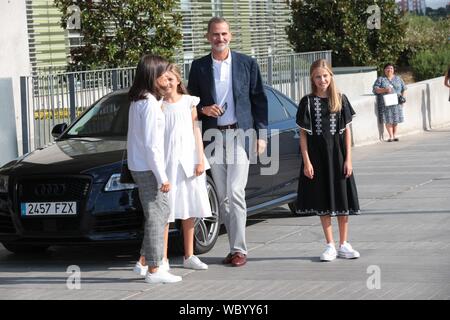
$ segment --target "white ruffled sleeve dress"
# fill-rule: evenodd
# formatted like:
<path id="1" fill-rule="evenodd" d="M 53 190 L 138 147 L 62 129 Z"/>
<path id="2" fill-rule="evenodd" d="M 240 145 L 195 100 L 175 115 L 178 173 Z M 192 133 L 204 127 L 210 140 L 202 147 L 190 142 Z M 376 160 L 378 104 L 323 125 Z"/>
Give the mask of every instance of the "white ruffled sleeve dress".
<path id="1" fill-rule="evenodd" d="M 205 173 L 198 177 L 194 174 L 195 166 L 198 162 L 197 149 L 193 130 L 191 113 L 193 108 L 199 103 L 200 98 L 188 95 L 182 95 L 179 101 L 172 103 L 163 102 L 163 110 L 165 117 L 165 151 L 166 171 L 171 187 L 169 194 L 169 201 L 170 213 L 169 222 L 173 222 L 176 219 L 187 219 L 193 217 L 201 218 L 210 216 L 212 215 L 207 190 Z M 204 156 L 205 166 L 205 170 L 209 168 L 209 164 Z"/>

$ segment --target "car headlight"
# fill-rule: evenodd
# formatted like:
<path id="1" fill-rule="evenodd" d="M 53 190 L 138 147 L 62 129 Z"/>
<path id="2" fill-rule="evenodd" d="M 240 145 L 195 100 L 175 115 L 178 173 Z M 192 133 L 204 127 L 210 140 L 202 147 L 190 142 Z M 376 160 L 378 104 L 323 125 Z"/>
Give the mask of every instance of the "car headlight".
<path id="1" fill-rule="evenodd" d="M 5 175 L 0 175 L 0 193 L 7 193 L 8 191 L 8 183 L 9 177 Z"/>
<path id="2" fill-rule="evenodd" d="M 135 184 L 124 184 L 120 182 L 120 173 L 116 173 L 116 174 L 111 175 L 105 187 L 105 191 L 109 192 L 112 191 L 128 190 L 136 188 L 138 186 Z"/>

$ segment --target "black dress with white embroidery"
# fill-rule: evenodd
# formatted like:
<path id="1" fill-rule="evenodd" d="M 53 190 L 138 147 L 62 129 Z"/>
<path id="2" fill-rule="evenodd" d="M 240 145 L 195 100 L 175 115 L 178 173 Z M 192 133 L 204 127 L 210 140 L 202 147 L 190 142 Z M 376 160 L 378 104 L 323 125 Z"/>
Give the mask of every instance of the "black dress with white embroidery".
<path id="1" fill-rule="evenodd" d="M 305 176 L 303 171 L 304 167 L 302 163 L 300 172 L 297 202 L 298 213 L 306 213 L 320 215 L 329 215 L 333 216 L 355 214 L 360 214 L 357 190 L 353 173 L 349 178 L 345 178 L 344 171 L 344 162 L 346 154 L 344 135 L 347 126 L 355 113 L 346 96 L 342 94 L 342 110 L 337 113 L 330 113 L 328 105 L 328 98 L 323 98 L 313 95 L 307 95 L 301 99 L 296 117 L 296 121 L 300 128 L 306 131 L 309 158 L 314 170 L 314 176 L 312 180 Z"/>

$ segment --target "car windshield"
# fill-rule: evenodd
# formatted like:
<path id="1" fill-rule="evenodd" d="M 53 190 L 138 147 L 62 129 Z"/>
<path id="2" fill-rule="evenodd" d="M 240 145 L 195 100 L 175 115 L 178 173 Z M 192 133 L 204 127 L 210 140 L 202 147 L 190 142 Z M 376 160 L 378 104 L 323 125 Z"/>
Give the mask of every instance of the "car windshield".
<path id="1" fill-rule="evenodd" d="M 70 130 L 67 132 L 63 138 L 82 137 L 94 137 L 117 136 L 126 136 L 128 127 L 128 113 L 130 104 L 126 94 L 116 94 L 104 98 L 100 100 L 84 114 L 80 117 Z"/>

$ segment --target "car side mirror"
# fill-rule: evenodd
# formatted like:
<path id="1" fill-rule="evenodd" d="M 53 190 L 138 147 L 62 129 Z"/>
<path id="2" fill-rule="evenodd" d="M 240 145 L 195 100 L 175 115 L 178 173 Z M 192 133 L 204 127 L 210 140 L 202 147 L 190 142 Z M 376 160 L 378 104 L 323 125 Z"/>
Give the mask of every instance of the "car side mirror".
<path id="1" fill-rule="evenodd" d="M 67 129 L 67 124 L 65 123 L 61 123 L 54 126 L 51 133 L 54 138 L 56 138 L 60 137 L 63 132 Z"/>

